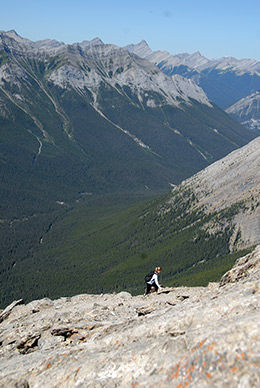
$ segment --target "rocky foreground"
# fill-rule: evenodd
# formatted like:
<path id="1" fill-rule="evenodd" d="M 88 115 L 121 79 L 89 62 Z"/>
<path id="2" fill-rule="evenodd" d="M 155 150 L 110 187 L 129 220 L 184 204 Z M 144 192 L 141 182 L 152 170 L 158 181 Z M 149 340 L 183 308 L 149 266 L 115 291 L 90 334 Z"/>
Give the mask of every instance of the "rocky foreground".
<path id="1" fill-rule="evenodd" d="M 147 297 L 139 296 L 133 297 L 127 292 L 111 295 L 80 295 L 69 298 L 63 298 L 53 301 L 47 298 L 34 301 L 26 305 L 20 300 L 7 307 L 0 315 L 0 387 L 33 387 L 168 387 L 222 387 L 255 388 L 260 386 L 260 291 L 260 244 L 254 252 L 240 259 L 231 271 L 224 275 L 220 283 L 209 284 L 208 287 L 166 289 L 158 295 L 154 294 Z"/>

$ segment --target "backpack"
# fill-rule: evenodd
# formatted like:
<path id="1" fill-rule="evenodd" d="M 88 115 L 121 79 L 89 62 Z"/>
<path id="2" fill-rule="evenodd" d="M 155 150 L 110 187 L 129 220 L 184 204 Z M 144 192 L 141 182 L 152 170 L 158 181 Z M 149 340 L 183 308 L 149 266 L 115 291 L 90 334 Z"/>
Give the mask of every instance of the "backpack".
<path id="1" fill-rule="evenodd" d="M 152 278 L 155 272 L 154 271 L 150 273 L 145 276 L 145 281 L 146 283 L 150 281 Z"/>

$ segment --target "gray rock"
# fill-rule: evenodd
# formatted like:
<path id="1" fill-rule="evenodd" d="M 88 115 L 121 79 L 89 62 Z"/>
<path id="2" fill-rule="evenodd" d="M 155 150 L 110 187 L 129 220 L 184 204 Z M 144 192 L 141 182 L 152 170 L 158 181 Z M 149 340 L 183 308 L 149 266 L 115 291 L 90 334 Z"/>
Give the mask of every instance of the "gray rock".
<path id="1" fill-rule="evenodd" d="M 14 380 L 12 379 L 7 378 L 3 383 L 0 383 L 0 388 L 29 388 L 29 385 L 27 381 L 23 379 Z"/>
<path id="2" fill-rule="evenodd" d="M 13 306 L 9 314 L 0 324 L 0 387 L 31 387 L 35 388 L 80 387 L 157 387 L 226 388 L 258 388 L 260 384 L 260 330 L 259 326 L 260 284 L 260 245 L 254 252 L 237 261 L 233 269 L 222 278 L 221 286 L 217 283 L 211 283 L 206 287 L 185 287 L 164 289 L 161 293 L 134 297 L 127 293 L 96 295 L 82 295 L 50 301 L 45 299 L 27 304 Z"/>
<path id="3" fill-rule="evenodd" d="M 24 303 L 25 302 L 21 299 L 13 302 L 2 311 L 0 315 L 0 323 L 5 319 L 7 319 L 9 315 L 10 315 L 12 311 L 16 306 Z"/>
<path id="4" fill-rule="evenodd" d="M 251 253 L 243 257 L 238 260 L 237 261 L 232 269 L 225 274 L 221 279 L 220 284 L 222 286 L 228 283 L 232 283 L 236 282 L 241 279 L 246 279 L 244 278 L 248 277 L 253 274 L 256 273 L 256 269 L 260 267 L 260 260 L 259 262 L 258 257 L 260 254 L 260 246 L 258 246 L 253 253 Z"/>

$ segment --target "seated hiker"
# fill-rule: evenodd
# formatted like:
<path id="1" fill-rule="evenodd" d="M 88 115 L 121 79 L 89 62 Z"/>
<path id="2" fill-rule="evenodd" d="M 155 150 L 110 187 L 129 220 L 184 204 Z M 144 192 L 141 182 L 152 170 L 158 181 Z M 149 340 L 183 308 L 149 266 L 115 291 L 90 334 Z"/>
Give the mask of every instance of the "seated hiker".
<path id="1" fill-rule="evenodd" d="M 152 287 L 154 287 L 156 292 L 157 292 L 162 289 L 158 281 L 158 274 L 162 271 L 162 267 L 156 267 L 154 271 L 147 275 L 146 275 L 145 279 L 146 285 L 146 290 L 144 296 L 148 295 L 150 292 Z"/>

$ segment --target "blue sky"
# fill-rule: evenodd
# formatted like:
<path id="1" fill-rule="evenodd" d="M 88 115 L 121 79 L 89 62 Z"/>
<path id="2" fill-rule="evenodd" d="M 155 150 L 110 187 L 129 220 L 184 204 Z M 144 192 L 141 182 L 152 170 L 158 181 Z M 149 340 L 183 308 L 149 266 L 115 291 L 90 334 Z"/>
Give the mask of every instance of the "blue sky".
<path id="1" fill-rule="evenodd" d="M 119 0 L 7 0 L 1 2 L 0 29 L 6 31 L 13 29 L 21 36 L 34 41 L 49 38 L 68 43 L 73 43 L 100 37 L 104 43 L 111 43 L 121 46 L 138 42 L 143 39 L 147 41 L 152 50 L 168 50 L 172 55 L 186 52 L 191 53 L 198 51 L 206 57 L 219 58 L 225 56 L 232 56 L 239 59 L 250 58 L 260 60 L 260 0 L 220 0 L 216 1 L 208 0 L 133 0 L 129 1 Z"/>

